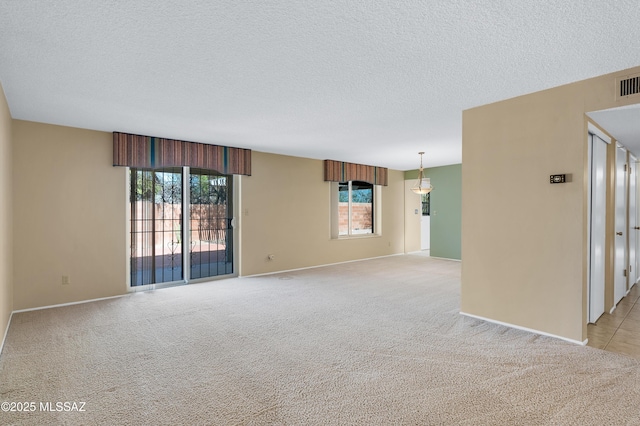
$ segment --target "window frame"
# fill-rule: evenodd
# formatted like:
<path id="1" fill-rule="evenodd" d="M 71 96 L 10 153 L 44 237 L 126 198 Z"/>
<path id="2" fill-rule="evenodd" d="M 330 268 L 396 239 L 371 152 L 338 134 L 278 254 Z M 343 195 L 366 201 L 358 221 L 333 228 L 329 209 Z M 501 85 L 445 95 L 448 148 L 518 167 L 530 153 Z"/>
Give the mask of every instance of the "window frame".
<path id="1" fill-rule="evenodd" d="M 335 240 L 342 239 L 353 239 L 379 237 L 382 235 L 382 190 L 380 185 L 372 184 L 372 232 L 364 233 L 352 233 L 351 218 L 352 220 L 352 197 L 351 193 L 352 181 L 345 182 L 331 182 L 330 188 L 331 212 L 330 217 L 331 229 L 330 238 Z M 340 234 L 339 224 L 340 220 L 339 205 L 340 185 L 348 184 L 349 188 L 348 198 L 349 202 L 349 219 L 348 234 Z"/>

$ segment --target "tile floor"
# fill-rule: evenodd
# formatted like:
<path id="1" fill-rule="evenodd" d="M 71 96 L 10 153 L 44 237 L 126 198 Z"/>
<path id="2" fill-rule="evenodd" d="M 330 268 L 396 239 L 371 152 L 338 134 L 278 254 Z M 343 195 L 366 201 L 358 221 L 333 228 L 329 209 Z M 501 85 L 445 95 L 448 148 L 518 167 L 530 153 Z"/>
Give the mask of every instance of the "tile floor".
<path id="1" fill-rule="evenodd" d="M 588 346 L 595 347 L 609 351 L 625 354 L 640 359 L 640 285 L 636 284 L 632 288 L 628 295 L 619 302 L 613 314 L 605 313 L 599 318 L 595 324 L 588 324 Z"/>

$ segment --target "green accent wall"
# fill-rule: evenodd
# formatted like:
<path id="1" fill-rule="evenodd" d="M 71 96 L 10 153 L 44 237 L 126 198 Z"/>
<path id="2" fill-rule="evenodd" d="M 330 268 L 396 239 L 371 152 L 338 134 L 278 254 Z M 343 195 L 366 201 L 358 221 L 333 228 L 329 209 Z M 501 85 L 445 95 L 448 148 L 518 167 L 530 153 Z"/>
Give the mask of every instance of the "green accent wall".
<path id="1" fill-rule="evenodd" d="M 461 260 L 461 196 L 462 164 L 451 165 L 424 169 L 424 176 L 429 178 L 434 189 L 431 193 L 431 205 L 430 256 Z M 405 180 L 417 179 L 418 170 L 405 171 Z"/>

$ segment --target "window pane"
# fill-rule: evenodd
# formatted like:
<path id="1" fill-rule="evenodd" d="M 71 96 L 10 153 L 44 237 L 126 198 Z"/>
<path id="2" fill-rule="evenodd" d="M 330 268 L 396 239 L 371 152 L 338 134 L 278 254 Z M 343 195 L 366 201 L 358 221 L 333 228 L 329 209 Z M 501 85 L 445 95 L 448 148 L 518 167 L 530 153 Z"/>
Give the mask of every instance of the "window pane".
<path id="1" fill-rule="evenodd" d="M 362 234 L 373 233 L 373 185 L 365 182 L 353 181 L 351 187 L 351 234 Z"/>
<path id="2" fill-rule="evenodd" d="M 373 201 L 374 195 L 374 188 L 373 184 L 359 181 L 338 182 L 338 236 L 366 234 L 370 234 L 374 233 Z"/>
<path id="3" fill-rule="evenodd" d="M 429 216 L 430 214 L 430 193 L 426 193 L 428 194 L 422 194 L 422 215 L 425 216 Z"/>
<path id="4" fill-rule="evenodd" d="M 339 210 L 339 235 L 349 235 L 349 186 L 348 182 L 341 183 L 338 184 L 339 204 L 338 208 Z"/>

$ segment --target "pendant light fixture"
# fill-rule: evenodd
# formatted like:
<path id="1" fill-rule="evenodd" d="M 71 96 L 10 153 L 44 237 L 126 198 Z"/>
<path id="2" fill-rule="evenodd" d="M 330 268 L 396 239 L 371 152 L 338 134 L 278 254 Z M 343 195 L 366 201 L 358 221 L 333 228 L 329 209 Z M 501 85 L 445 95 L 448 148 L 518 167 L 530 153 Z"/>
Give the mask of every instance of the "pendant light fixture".
<path id="1" fill-rule="evenodd" d="M 418 179 L 415 185 L 411 189 L 414 193 L 419 194 L 427 194 L 431 192 L 433 188 L 430 183 L 430 179 L 424 177 L 423 170 L 423 166 L 422 159 L 424 152 L 419 152 L 420 158 L 420 167 L 418 175 Z"/>

